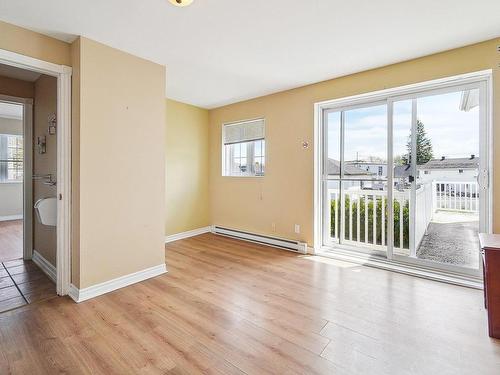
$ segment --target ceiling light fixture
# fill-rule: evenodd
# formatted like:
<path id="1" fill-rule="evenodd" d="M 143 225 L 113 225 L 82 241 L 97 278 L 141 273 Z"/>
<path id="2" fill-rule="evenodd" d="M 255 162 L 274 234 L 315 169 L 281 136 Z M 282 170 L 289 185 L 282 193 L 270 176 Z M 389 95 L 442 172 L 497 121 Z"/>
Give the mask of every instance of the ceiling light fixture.
<path id="1" fill-rule="evenodd" d="M 171 3 L 176 6 L 181 7 L 189 6 L 193 1 L 194 0 L 169 0 L 170 2 Z"/>

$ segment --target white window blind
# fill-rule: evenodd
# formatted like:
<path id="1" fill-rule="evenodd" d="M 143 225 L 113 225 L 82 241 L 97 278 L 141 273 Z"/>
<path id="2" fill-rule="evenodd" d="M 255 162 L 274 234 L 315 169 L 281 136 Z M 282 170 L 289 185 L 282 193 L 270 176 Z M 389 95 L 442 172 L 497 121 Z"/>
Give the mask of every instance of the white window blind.
<path id="1" fill-rule="evenodd" d="M 265 139 L 265 123 L 264 119 L 258 119 L 232 124 L 224 125 L 224 132 L 223 139 L 224 145 L 261 140 Z"/>

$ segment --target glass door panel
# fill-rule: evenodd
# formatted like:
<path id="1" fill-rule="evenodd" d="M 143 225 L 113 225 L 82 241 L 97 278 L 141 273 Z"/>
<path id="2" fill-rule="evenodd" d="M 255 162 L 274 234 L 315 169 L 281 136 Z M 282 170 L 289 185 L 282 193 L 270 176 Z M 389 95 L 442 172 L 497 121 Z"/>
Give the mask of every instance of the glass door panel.
<path id="1" fill-rule="evenodd" d="M 412 99 L 393 102 L 393 147 L 394 179 L 393 187 L 394 209 L 394 244 L 393 253 L 397 256 L 401 256 L 418 260 L 438 268 L 446 266 L 469 268 L 476 270 L 479 266 L 478 244 L 480 198 L 477 180 L 480 166 L 479 149 L 479 88 L 466 88 L 417 96 Z"/>
<path id="2" fill-rule="evenodd" d="M 480 166 L 479 132 L 479 88 L 459 90 L 442 94 L 419 97 L 416 101 L 417 120 L 416 127 L 416 161 L 417 165 L 415 223 L 415 245 L 417 258 L 439 263 L 475 269 L 479 268 L 479 199 L 478 175 Z"/>
<path id="3" fill-rule="evenodd" d="M 387 104 L 358 108 L 345 111 L 345 129 L 343 153 L 344 161 L 344 178 L 364 180 L 366 181 L 361 188 L 375 190 L 384 190 L 386 186 L 385 182 L 387 179 Z"/>
<path id="4" fill-rule="evenodd" d="M 324 232 L 327 236 L 328 242 L 335 244 L 344 244 L 356 249 L 367 252 L 386 252 L 387 244 L 387 105 L 383 104 L 332 112 L 327 112 L 325 116 L 326 124 L 325 133 L 326 137 L 326 157 L 324 161 L 324 189 L 326 197 L 324 225 Z"/>
<path id="5" fill-rule="evenodd" d="M 339 244 L 341 222 L 340 221 L 340 190 L 341 136 L 341 112 L 333 112 L 329 111 L 325 113 L 325 126 L 324 130 L 325 138 L 325 157 L 323 162 L 324 200 L 324 215 L 323 236 L 325 244 Z"/>

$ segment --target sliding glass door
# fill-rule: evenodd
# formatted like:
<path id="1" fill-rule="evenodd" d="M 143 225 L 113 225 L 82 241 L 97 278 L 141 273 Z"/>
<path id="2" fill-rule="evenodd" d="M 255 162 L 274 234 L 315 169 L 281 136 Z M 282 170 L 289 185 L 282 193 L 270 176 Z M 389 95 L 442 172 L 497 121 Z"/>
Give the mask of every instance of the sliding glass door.
<path id="1" fill-rule="evenodd" d="M 479 275 L 479 254 L 478 233 L 489 229 L 488 177 L 489 163 L 486 121 L 486 82 L 480 81 L 451 85 L 425 90 L 421 89 L 394 95 L 328 107 L 323 110 L 322 147 L 323 245 L 350 251 L 372 254 L 391 261 L 409 263 L 441 270 L 474 275 Z"/>

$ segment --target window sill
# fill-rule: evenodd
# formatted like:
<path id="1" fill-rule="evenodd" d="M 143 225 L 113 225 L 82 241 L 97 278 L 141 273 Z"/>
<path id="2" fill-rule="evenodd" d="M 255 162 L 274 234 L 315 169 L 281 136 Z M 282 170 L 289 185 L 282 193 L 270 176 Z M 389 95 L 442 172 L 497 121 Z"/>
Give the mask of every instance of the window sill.
<path id="1" fill-rule="evenodd" d="M 23 181 L 0 181 L 0 185 L 5 184 L 23 184 Z"/>

